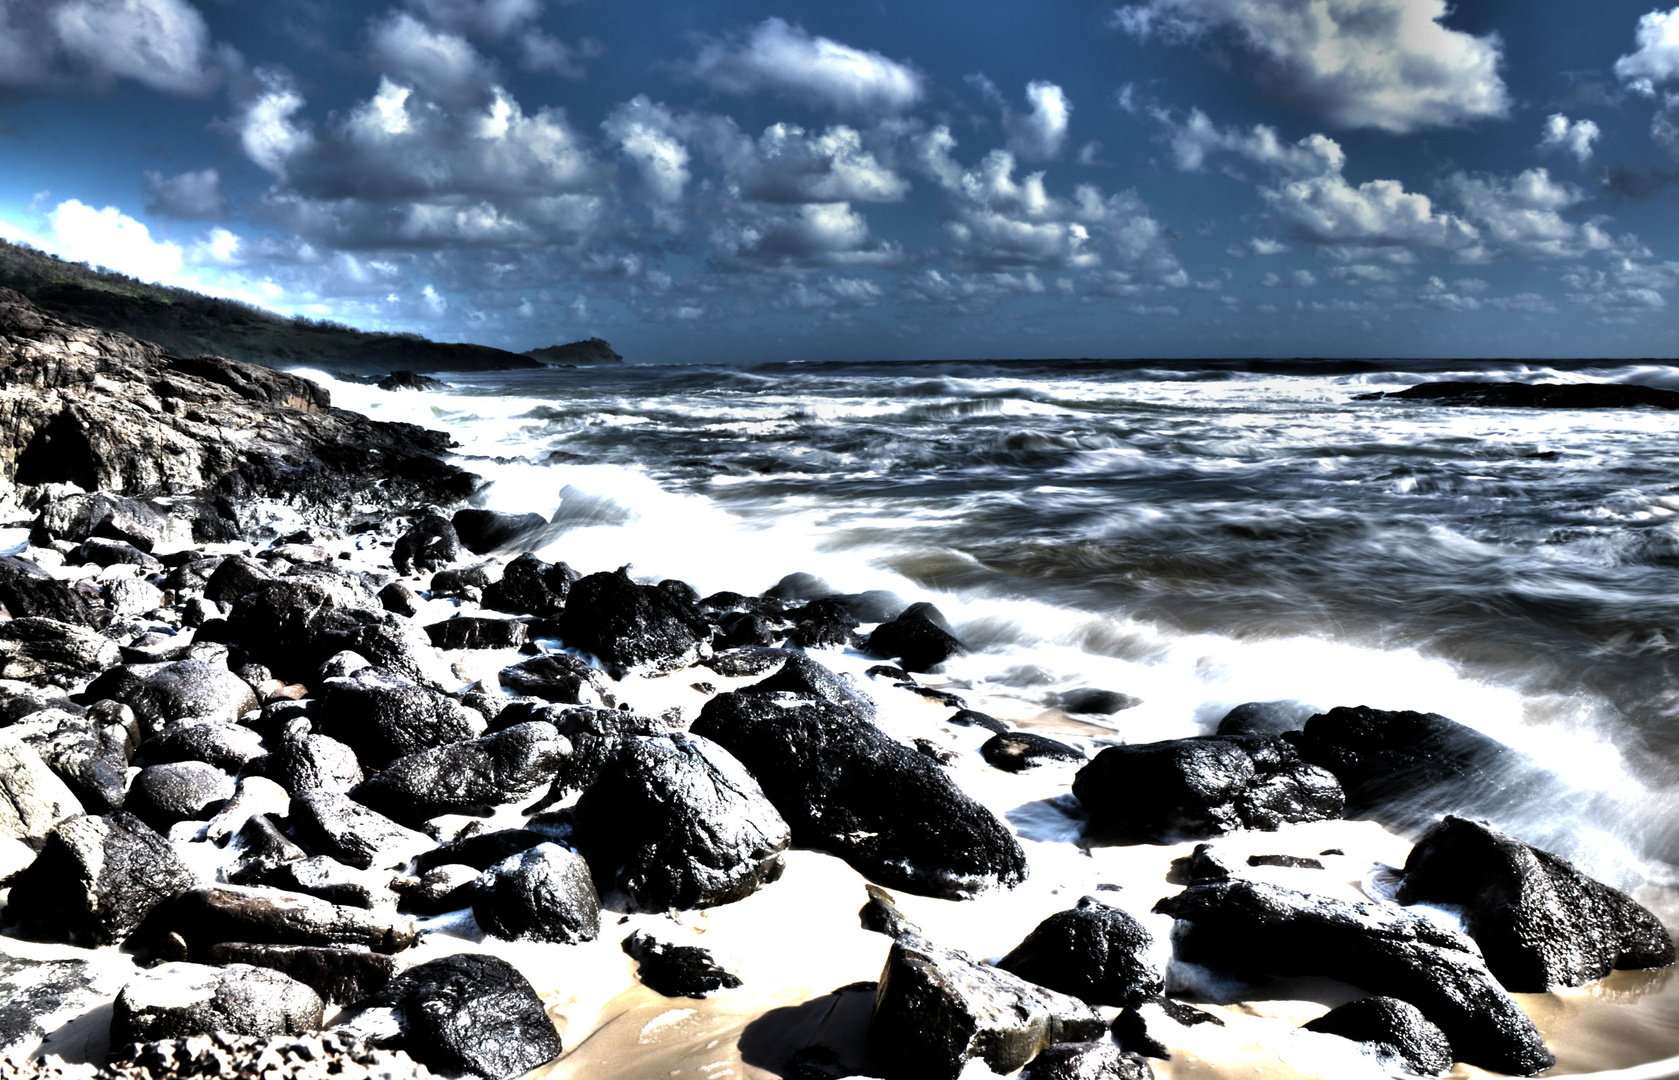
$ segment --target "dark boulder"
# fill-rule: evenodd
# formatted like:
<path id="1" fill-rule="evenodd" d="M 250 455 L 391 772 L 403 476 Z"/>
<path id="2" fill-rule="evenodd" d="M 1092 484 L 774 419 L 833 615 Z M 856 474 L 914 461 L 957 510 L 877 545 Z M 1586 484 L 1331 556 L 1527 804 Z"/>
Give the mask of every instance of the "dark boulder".
<path id="1" fill-rule="evenodd" d="M 264 875 L 257 883 L 286 892 L 310 895 L 337 905 L 371 910 L 383 906 L 395 906 L 396 895 L 389 885 L 391 879 L 388 873 L 356 870 L 327 856 L 315 856 L 283 862 Z"/>
<path id="2" fill-rule="evenodd" d="M 16 680 L 0 679 L 0 727 L 9 726 L 23 720 L 33 714 L 48 710 L 80 716 L 87 712 L 85 707 L 71 700 L 64 689 L 53 685 L 37 686 Z"/>
<path id="3" fill-rule="evenodd" d="M 572 585 L 558 623 L 560 636 L 567 646 L 592 654 L 612 672 L 644 666 L 662 670 L 693 665 L 710 654 L 711 627 L 694 603 L 676 589 L 638 584 L 630 578 L 625 568 L 589 575 Z"/>
<path id="4" fill-rule="evenodd" d="M 338 792 L 320 790 L 297 795 L 291 805 L 292 830 L 300 840 L 318 853 L 329 855 L 357 868 L 401 868 L 417 855 L 436 846 L 429 836 L 403 827 L 396 822 Z"/>
<path id="5" fill-rule="evenodd" d="M 774 674 L 737 692 L 746 694 L 775 696 L 784 695 L 800 699 L 823 701 L 842 708 L 862 718 L 872 720 L 876 714 L 876 705 L 868 696 L 831 670 L 804 654 L 793 652 Z"/>
<path id="6" fill-rule="evenodd" d="M 482 601 L 484 607 L 494 610 L 552 618 L 562 611 L 571 587 L 580 576 L 564 563 L 548 564 L 529 552 L 511 561 L 504 569 L 502 577 L 485 588 Z"/>
<path id="7" fill-rule="evenodd" d="M 547 835 L 530 829 L 500 829 L 473 833 L 457 838 L 419 856 L 416 862 L 416 871 L 423 873 L 442 865 L 465 865 L 481 871 L 512 856 L 527 850 L 552 838 Z"/>
<path id="8" fill-rule="evenodd" d="M 732 989 L 742 985 L 741 979 L 718 965 L 710 953 L 698 946 L 680 945 L 658 940 L 644 932 L 635 932 L 621 942 L 623 951 L 638 962 L 638 977 L 645 986 L 666 997 L 703 998 L 721 989 Z"/>
<path id="9" fill-rule="evenodd" d="M 308 731 L 305 723 L 301 730 L 288 730 L 281 736 L 279 749 L 269 756 L 266 766 L 267 775 L 295 797 L 313 791 L 349 792 L 364 780 L 364 772 L 353 749 L 342 741 Z"/>
<path id="10" fill-rule="evenodd" d="M 392 581 L 383 586 L 376 595 L 382 610 L 408 617 L 416 616 L 421 608 L 418 596 L 410 586 L 401 581 Z"/>
<path id="11" fill-rule="evenodd" d="M 764 673 L 784 664 L 788 656 L 795 655 L 791 650 L 746 647 L 719 652 L 703 662 L 704 666 L 726 678 L 744 677 Z"/>
<path id="12" fill-rule="evenodd" d="M 1154 910 L 1178 919 L 1173 935 L 1175 959 L 1228 972 L 1252 983 L 1269 977 L 1329 976 L 1377 994 L 1408 1001 L 1447 1034 L 1457 1059 L 1499 1072 L 1526 1076 L 1550 1067 L 1555 1062 L 1531 1020 L 1487 968 L 1470 938 L 1402 908 L 1372 903 L 1357 904 L 1246 881 L 1194 886 L 1156 904 Z"/>
<path id="13" fill-rule="evenodd" d="M 251 728 L 219 721 L 189 721 L 167 726 L 143 742 L 137 751 L 136 763 L 146 766 L 161 765 L 182 762 L 203 762 L 229 773 L 237 773 L 249 763 L 267 754 L 261 736 Z"/>
<path id="14" fill-rule="evenodd" d="M 1116 1045 L 1126 1052 L 1160 1060 L 1171 1060 L 1168 1042 L 1173 1041 L 1176 1034 L 1172 1029 L 1192 1028 L 1203 1024 L 1224 1027 L 1224 1022 L 1214 1013 L 1162 996 L 1122 1010 L 1109 1026 Z"/>
<path id="15" fill-rule="evenodd" d="M 206 962 L 215 965 L 241 964 L 278 971 L 311 988 L 326 1002 L 339 1005 L 355 1002 L 378 992 L 388 984 L 399 968 L 398 962 L 388 955 L 355 948 L 239 943 L 214 944 L 207 952 Z"/>
<path id="16" fill-rule="evenodd" d="M 1096 715 L 1110 715 L 1142 705 L 1142 699 L 1123 693 L 1099 688 L 1083 687 L 1059 693 L 1053 697 L 1052 704 L 1068 713 Z"/>
<path id="17" fill-rule="evenodd" d="M 717 621 L 718 630 L 712 641 L 714 650 L 724 650 L 743 647 L 768 646 L 784 635 L 779 621 L 758 613 L 746 612 L 730 612 L 719 617 Z"/>
<path id="18" fill-rule="evenodd" d="M 118 725 L 96 724 L 83 717 L 55 709 L 33 714 L 16 727 L 18 734 L 37 751 L 50 770 L 61 779 L 86 812 L 104 814 L 122 807 L 128 783 L 129 746 L 126 731 Z"/>
<path id="19" fill-rule="evenodd" d="M 1170 840 L 1213 836 L 1243 828 L 1273 830 L 1285 823 L 1339 818 L 1343 803 L 1340 786 L 1329 772 L 1304 762 L 1289 744 L 1279 739 L 1224 738 L 1214 736 L 1107 747 L 1076 774 L 1072 791 L 1098 824 L 1152 839 Z"/>
<path id="20" fill-rule="evenodd" d="M 38 858 L 13 882 L 5 914 L 32 936 L 91 947 L 117 943 L 138 927 L 157 905 L 196 884 L 198 876 L 183 863 L 167 840 L 131 814 L 118 812 L 101 817 L 81 816 L 62 822 L 50 832 Z"/>
<path id="21" fill-rule="evenodd" d="M 439 570 L 460 558 L 460 541 L 449 519 L 432 514 L 421 519 L 398 539 L 393 550 L 393 564 L 399 572 L 405 575 Z"/>
<path id="22" fill-rule="evenodd" d="M 397 370 L 377 380 L 376 384 L 379 388 L 387 391 L 408 390 L 438 390 L 445 389 L 450 385 L 442 380 L 405 370 Z"/>
<path id="23" fill-rule="evenodd" d="M 473 738 L 477 733 L 471 714 L 450 697 L 379 667 L 368 667 L 348 677 L 327 679 L 322 686 L 320 703 L 313 715 L 321 732 L 352 747 L 364 767 L 379 769 L 398 758 L 415 752 Z"/>
<path id="24" fill-rule="evenodd" d="M 1020 944 L 998 962 L 998 966 L 1029 981 L 1098 1005 L 1133 1006 L 1162 993 L 1163 977 L 1147 955 L 1154 938 L 1131 915 L 1086 896 L 1075 908 L 1053 914 L 1038 925 Z"/>
<path id="25" fill-rule="evenodd" d="M 400 903 L 401 909 L 421 915 L 435 915 L 470 908 L 477 896 L 477 883 L 482 873 L 481 869 L 462 864 L 446 863 L 425 871 L 418 880 L 407 886 L 402 893 Z"/>
<path id="26" fill-rule="evenodd" d="M 128 565 L 153 568 L 162 567 L 160 561 L 126 541 L 97 538 L 91 538 L 82 542 L 69 557 L 69 561 L 79 565 L 95 565 L 103 568 L 115 565 Z"/>
<path id="27" fill-rule="evenodd" d="M 84 677 L 105 671 L 120 663 L 121 651 L 116 643 L 91 629 L 47 618 L 29 617 L 0 623 L 0 679 L 19 680 L 61 676 Z"/>
<path id="28" fill-rule="evenodd" d="M 32 539 L 41 543 L 57 540 L 78 543 L 97 536 L 124 541 L 147 553 L 169 538 L 171 527 L 168 519 L 155 507 L 143 501 L 104 491 L 86 494 L 70 494 L 52 500 L 42 507 L 32 527 Z"/>
<path id="29" fill-rule="evenodd" d="M 165 833 L 176 822 L 188 820 L 207 820 L 234 794 L 234 779 L 216 767 L 200 761 L 185 761 L 144 767 L 133 780 L 125 802 L 125 808 L 155 829 Z"/>
<path id="30" fill-rule="evenodd" d="M 462 616 L 427 625 L 425 630 L 432 644 L 439 649 L 462 649 L 479 650 L 520 648 L 528 639 L 528 624 L 516 620 L 482 617 Z"/>
<path id="31" fill-rule="evenodd" d="M 1057 1044 L 1045 1048 L 1020 1074 L 1020 1080 L 1153 1080 L 1153 1070 L 1141 1055 L 1121 1051 L 1117 1046 L 1105 1043 L 1086 1042 Z"/>
<path id="32" fill-rule="evenodd" d="M 511 1080 L 557 1057 L 562 1049 L 561 1040 L 531 984 L 506 961 L 484 954 L 462 953 L 441 958 L 400 972 L 385 989 L 367 1000 L 365 1005 L 392 1009 L 400 1016 L 403 1032 L 400 1046 L 419 1062 L 444 1075 L 470 1073 L 488 1080 Z"/>
<path id="33" fill-rule="evenodd" d="M 416 933 L 412 918 L 336 904 L 316 897 L 269 888 L 249 888 L 219 885 L 194 887 L 157 906 L 139 937 L 145 942 L 162 941 L 173 933 L 186 943 L 190 959 L 207 958 L 214 946 L 228 942 L 286 945 L 365 948 L 390 955 L 414 944 Z"/>
<path id="34" fill-rule="evenodd" d="M 64 820 L 83 813 L 84 808 L 69 788 L 49 766 L 37 749 L 26 740 L 23 733 L 14 728 L 0 732 L 0 838 L 22 841 L 32 848 L 38 849 L 50 832 Z"/>
<path id="35" fill-rule="evenodd" d="M 1012 731 L 994 736 L 979 747 L 982 757 L 994 767 L 1007 772 L 1021 772 L 1048 761 L 1085 761 L 1085 753 L 1078 748 L 1048 737 L 1028 732 Z"/>
<path id="36" fill-rule="evenodd" d="M 700 736 L 677 734 L 666 737 L 626 738 L 576 804 L 574 838 L 600 881 L 624 893 L 635 908 L 650 911 L 708 907 L 739 901 L 780 876 L 790 836 L 788 826 L 745 767 L 722 747 Z"/>
<path id="37" fill-rule="evenodd" d="M 278 576 L 262 563 L 242 555 L 233 555 L 224 559 L 216 565 L 203 586 L 204 598 L 215 602 L 231 604 L 262 586 L 275 580 Z"/>
<path id="38" fill-rule="evenodd" d="M 446 569 L 435 572 L 430 582 L 430 591 L 434 599 L 451 598 L 481 600 L 483 590 L 491 583 L 485 566 L 474 566 L 457 569 Z"/>
<path id="39" fill-rule="evenodd" d="M 498 676 L 503 689 L 514 695 L 537 697 L 548 701 L 565 704 L 597 705 L 601 703 L 604 686 L 599 673 L 580 658 L 562 653 L 547 653 L 504 668 Z"/>
<path id="40" fill-rule="evenodd" d="M 53 578 L 32 563 L 13 557 L 0 557 L 0 604 L 12 618 L 41 617 L 64 623 L 86 626 L 97 626 L 100 620 L 85 598 L 71 585 Z"/>
<path id="41" fill-rule="evenodd" d="M 269 815 L 259 813 L 251 816 L 230 840 L 229 845 L 237 856 L 226 872 L 227 883 L 238 885 L 254 885 L 269 879 L 277 868 L 285 863 L 305 859 L 308 853 L 284 834 Z"/>
<path id="42" fill-rule="evenodd" d="M 1252 736 L 1267 737 L 1300 730 L 1314 711 L 1310 707 L 1294 699 L 1262 702 L 1250 702 L 1235 706 L 1220 719 L 1214 733 L 1220 736 Z"/>
<path id="43" fill-rule="evenodd" d="M 905 935 L 921 936 L 922 930 L 898 908 L 895 898 L 887 891 L 871 883 L 864 883 L 868 899 L 858 913 L 860 926 L 866 930 L 895 938 Z"/>
<path id="44" fill-rule="evenodd" d="M 133 1043 L 222 1032 L 245 1035 L 299 1034 L 320 1029 L 324 1018 L 324 1002 L 312 988 L 278 971 L 239 963 L 218 967 L 189 963 L 169 963 L 150 969 L 122 989 L 113 1003 L 110 1031 L 111 1046 L 120 1048 Z"/>
<path id="45" fill-rule="evenodd" d="M 397 758 L 354 790 L 353 798 L 401 822 L 413 825 L 440 814 L 475 812 L 489 807 L 521 801 L 555 779 L 566 765 L 572 745 L 551 724 L 535 721 L 519 724 L 478 739 L 448 744 Z"/>
<path id="46" fill-rule="evenodd" d="M 965 650 L 938 609 L 927 603 L 917 603 L 906 609 L 892 621 L 880 624 L 872 633 L 863 647 L 868 654 L 885 659 L 898 659 L 903 667 L 912 672 L 930 672 L 950 657 Z"/>
<path id="47" fill-rule="evenodd" d="M 1007 723 L 983 713 L 971 709 L 961 708 L 945 719 L 946 723 L 962 726 L 977 726 L 1001 735 L 1008 734 L 1011 729 Z"/>
<path id="48" fill-rule="evenodd" d="M 1196 845 L 1191 854 L 1181 860 L 1174 860 L 1174 869 L 1182 863 L 1182 872 L 1190 884 L 1202 884 L 1228 881 L 1237 875 L 1237 870 L 1212 844 L 1202 843 Z"/>
<path id="49" fill-rule="evenodd" d="M 977 963 L 963 953 L 908 936 L 895 939 L 879 982 L 868 1038 L 874 1058 L 885 1066 L 888 1080 L 956 1080 L 970 1059 L 981 1058 L 994 1073 L 1006 1074 L 1022 1067 L 1048 1045 L 1101 1038 L 1107 1026 L 1095 1009 L 1080 1001 L 1027 982 L 1007 972 Z"/>
<path id="50" fill-rule="evenodd" d="M 530 513 L 518 515 L 483 509 L 466 508 L 455 512 L 450 520 L 460 544 L 476 555 L 485 555 L 533 540 L 548 524 L 547 519 L 538 514 Z"/>
<path id="51" fill-rule="evenodd" d="M 1012 833 L 991 812 L 961 791 L 934 761 L 894 740 L 856 712 L 822 699 L 783 699 L 781 695 L 743 692 L 718 695 L 706 704 L 690 730 L 721 745 L 744 764 L 791 827 L 794 843 L 834 853 L 877 882 L 906 891 L 949 898 L 965 898 L 990 887 L 1011 887 L 1025 879 L 1026 857 Z"/>
<path id="52" fill-rule="evenodd" d="M 554 843 L 543 843 L 508 858 L 486 870 L 477 885 L 472 909 L 479 925 L 489 934 L 509 940 L 529 939 L 566 943 L 593 941 L 600 933 L 600 902 L 586 862 L 579 854 Z"/>
<path id="53" fill-rule="evenodd" d="M 1466 381 L 1441 381 L 1417 385 L 1404 390 L 1358 396 L 1357 400 L 1393 399 L 1426 401 L 1436 406 L 1564 409 L 1593 409 L 1651 407 L 1662 409 L 1679 409 L 1679 392 L 1639 384 L 1478 382 Z"/>
<path id="54" fill-rule="evenodd" d="M 1474 821 L 1450 815 L 1430 828 L 1411 850 L 1396 900 L 1403 904 L 1423 903 L 1448 906 L 1461 911 L 1466 931 L 1479 945 L 1488 967 L 1505 987 L 1516 992 L 1542 992 L 1559 987 L 1579 986 L 1603 978 L 1615 969 L 1647 969 L 1674 964 L 1675 944 L 1658 918 L 1624 893 L 1589 878 L 1564 859 Z"/>
<path id="55" fill-rule="evenodd" d="M 556 799 L 591 786 L 623 740 L 637 736 L 652 736 L 668 734 L 668 726 L 659 720 L 616 709 L 571 708 L 555 711 L 550 707 L 551 715 L 545 716 L 572 744 L 572 753 L 555 782 L 552 796 Z"/>
<path id="56" fill-rule="evenodd" d="M 1410 1074 L 1426 1076 L 1443 1074 L 1451 1070 L 1453 1063 L 1452 1048 L 1444 1033 L 1414 1006 L 1396 998 L 1376 996 L 1357 1000 L 1340 1006 L 1304 1025 L 1306 1030 L 1338 1036 L 1368 1045 L 1385 1061 L 1401 1067 Z"/>
<path id="57" fill-rule="evenodd" d="M 786 617 L 795 623 L 787 636 L 789 646 L 803 649 L 825 647 L 842 647 L 858 643 L 855 631 L 860 623 L 840 598 L 825 598 L 810 601 L 802 607 L 787 612 Z"/>

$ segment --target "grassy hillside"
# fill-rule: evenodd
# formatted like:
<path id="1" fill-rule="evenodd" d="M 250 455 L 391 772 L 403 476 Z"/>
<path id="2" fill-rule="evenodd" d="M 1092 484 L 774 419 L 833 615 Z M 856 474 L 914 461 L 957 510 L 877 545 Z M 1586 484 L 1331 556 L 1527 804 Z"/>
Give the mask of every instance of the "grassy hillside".
<path id="1" fill-rule="evenodd" d="M 526 356 L 485 346 L 434 342 L 414 334 L 367 333 L 333 322 L 282 316 L 241 302 L 210 297 L 183 289 L 146 284 L 118 273 L 66 261 L 29 247 L 0 240 L 0 284 L 24 294 L 40 307 L 62 317 L 156 342 L 178 355 L 214 354 L 267 366 L 284 367 L 302 365 L 361 374 L 381 374 L 395 370 L 422 372 L 538 368 L 546 366 Z"/>

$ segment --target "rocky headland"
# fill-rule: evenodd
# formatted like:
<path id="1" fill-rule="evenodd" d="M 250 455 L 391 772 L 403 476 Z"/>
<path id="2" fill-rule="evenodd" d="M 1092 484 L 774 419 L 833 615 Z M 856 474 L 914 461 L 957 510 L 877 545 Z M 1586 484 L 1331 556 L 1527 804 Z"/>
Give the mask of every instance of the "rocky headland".
<path id="1" fill-rule="evenodd" d="M 1205 737 L 1119 745 L 1074 722 L 1052 732 L 1001 719 L 938 674 L 967 644 L 936 607 L 880 593 L 843 594 L 804 577 L 703 596 L 687 584 L 539 558 L 546 521 L 467 507 L 476 479 L 445 460 L 446 436 L 340 412 L 306 379 L 68 324 L 0 291 L 0 471 L 16 554 L 0 558 L 0 1076 L 612 1076 L 668 1075 L 675 1063 L 790 1078 L 1020 1076 L 1138 1078 L 1247 1034 L 1317 1049 L 1351 1072 L 1440 1074 L 1457 1062 L 1516 1076 L 1547 1070 L 1556 1058 L 1521 998 L 1674 963 L 1669 931 L 1635 899 L 1472 816 L 1498 791 L 1545 782 L 1518 753 L 1447 717 L 1355 705 L 1303 717 L 1269 702 L 1242 706 Z M 1064 708 L 1092 716 L 1136 703 L 1118 691 L 1090 687 Z M 1283 979 L 1311 1015 L 1252 1021 Z M 1363 842 L 1391 864 L 1325 841 Z"/>

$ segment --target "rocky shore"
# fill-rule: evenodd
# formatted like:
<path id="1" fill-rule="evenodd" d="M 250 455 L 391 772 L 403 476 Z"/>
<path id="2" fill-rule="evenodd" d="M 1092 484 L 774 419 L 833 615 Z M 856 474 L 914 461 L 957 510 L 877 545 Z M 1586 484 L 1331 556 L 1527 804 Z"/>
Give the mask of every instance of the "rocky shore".
<path id="1" fill-rule="evenodd" d="M 476 478 L 443 460 L 445 436 L 340 412 L 307 380 L 65 324 L 0 290 L 0 471 L 16 554 L 0 558 L 0 1057 L 0 1076 L 406 1076 L 639 1075 L 629 1063 L 710 1006 L 740 1014 L 724 1039 L 693 1039 L 695 1058 L 783 1078 L 1150 1077 L 1279 987 L 1333 987 L 1305 1023 L 1264 1029 L 1371 1069 L 1440 1075 L 1456 1063 L 1530 1076 L 1556 1060 L 1522 998 L 1674 963 L 1673 939 L 1650 909 L 1475 817 L 1497 791 L 1546 782 L 1513 750 L 1443 716 L 1351 705 L 1305 717 L 1273 702 L 1238 707 L 1209 736 L 1138 744 L 1021 728 L 939 682 L 939 667 L 966 646 L 937 608 L 882 593 L 844 594 L 797 575 L 761 592 L 700 594 L 685 583 L 537 558 L 543 520 L 467 508 Z M 1362 829 L 1402 855 L 1385 869 L 1326 845 L 1293 849 L 1329 828 Z M 1039 914 L 997 921 L 995 903 L 1049 877 L 1085 888 L 1036 892 Z M 1124 694 L 1092 687 L 1068 707 L 1097 713 L 1125 708 Z M 870 969 L 828 993 L 814 981 L 857 962 Z M 811 970 L 774 986 L 766 971 Z"/>

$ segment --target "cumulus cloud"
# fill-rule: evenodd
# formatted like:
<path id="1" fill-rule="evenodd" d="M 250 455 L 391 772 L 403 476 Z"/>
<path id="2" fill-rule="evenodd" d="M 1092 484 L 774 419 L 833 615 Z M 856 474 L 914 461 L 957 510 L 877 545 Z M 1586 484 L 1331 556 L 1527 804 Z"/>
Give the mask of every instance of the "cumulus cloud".
<path id="1" fill-rule="evenodd" d="M 1182 42 L 1224 33 L 1257 58 L 1259 78 L 1279 97 L 1334 124 L 1404 133 L 1425 127 L 1454 125 L 1507 114 L 1510 99 L 1498 72 L 1502 45 L 1495 36 L 1477 37 L 1440 25 L 1448 10 L 1445 0 L 1148 0 L 1116 10 L 1114 24 L 1137 37 Z"/>
<path id="2" fill-rule="evenodd" d="M 170 94 L 200 95 L 208 92 L 241 63 L 238 53 L 228 46 L 214 43 L 202 14 L 187 0 L 51 0 L 45 3 L 0 3 L 0 85 L 52 90 L 107 86 L 121 78 Z"/>
<path id="3" fill-rule="evenodd" d="M 226 216 L 228 204 L 220 189 L 220 174 L 214 167 L 186 172 L 167 178 L 158 172 L 149 170 L 144 173 L 148 195 L 146 210 L 149 214 L 183 220 L 217 220 Z"/>
<path id="4" fill-rule="evenodd" d="M 502 38 L 536 20 L 544 10 L 541 0 L 409 0 L 408 6 L 423 15 L 427 22 L 454 32 L 494 39 Z"/>
<path id="5" fill-rule="evenodd" d="M 900 246 L 874 239 L 865 218 L 845 202 L 804 204 L 788 207 L 741 204 L 728 217 L 713 224 L 708 237 L 717 256 L 726 263 L 795 268 L 817 266 L 880 267 L 901 263 L 903 255 Z"/>
<path id="6" fill-rule="evenodd" d="M 654 208 L 656 223 L 673 230 L 680 226 L 680 215 L 673 209 L 680 204 L 691 176 L 689 151 L 675 132 L 678 121 L 664 105 L 654 103 L 645 95 L 640 95 L 615 109 L 601 127 L 618 146 L 621 153 L 635 165 L 640 176 L 643 194 Z"/>
<path id="7" fill-rule="evenodd" d="M 1599 220 L 1577 224 L 1564 218 L 1562 212 L 1584 202 L 1584 193 L 1572 185 L 1555 181 L 1544 167 L 1525 171 L 1508 180 L 1456 174 L 1447 181 L 1468 217 L 1480 226 L 1481 242 L 1463 253 L 1468 261 L 1500 257 L 1539 258 L 1575 258 L 1590 252 L 1606 252 L 1618 247 Z"/>
<path id="8" fill-rule="evenodd" d="M 1591 120 L 1570 121 L 1566 115 L 1557 113 L 1549 116 L 1543 128 L 1539 149 L 1543 151 L 1562 150 L 1571 154 L 1583 165 L 1593 154 L 1593 145 L 1601 135 L 1601 128 Z"/>
<path id="9" fill-rule="evenodd" d="M 373 25 L 370 42 L 371 57 L 383 74 L 418 88 L 435 98 L 447 101 L 467 101 L 480 95 L 498 79 L 494 65 L 461 36 L 436 30 L 404 12 L 397 12 Z"/>
<path id="10" fill-rule="evenodd" d="M 232 126 L 237 133 L 246 157 L 281 181 L 285 179 L 293 159 L 314 147 L 314 137 L 307 127 L 295 122 L 292 118 L 306 103 L 287 75 L 268 69 L 258 69 L 257 76 L 258 91 L 243 103 Z"/>
<path id="11" fill-rule="evenodd" d="M 1047 81 L 1034 81 L 1027 85 L 1025 96 L 1030 110 L 1024 114 L 1006 113 L 1004 125 L 1008 138 L 1007 148 L 1024 160 L 1044 160 L 1056 157 L 1060 154 L 1067 137 L 1072 107 L 1061 87 Z"/>
<path id="12" fill-rule="evenodd" d="M 1615 65 L 1615 74 L 1637 92 L 1653 95 L 1656 85 L 1673 80 L 1679 73 L 1679 7 L 1667 12 L 1653 11 L 1641 16 L 1636 31 L 1637 51 L 1619 58 Z"/>
<path id="13" fill-rule="evenodd" d="M 744 41 L 706 43 L 692 67 L 693 74 L 712 87 L 732 94 L 771 90 L 826 107 L 869 114 L 899 112 L 917 103 L 924 96 L 923 76 L 909 65 L 891 60 L 876 51 L 861 50 L 811 33 L 773 16 L 754 28 Z"/>

